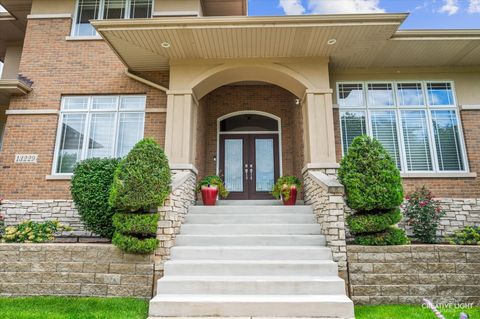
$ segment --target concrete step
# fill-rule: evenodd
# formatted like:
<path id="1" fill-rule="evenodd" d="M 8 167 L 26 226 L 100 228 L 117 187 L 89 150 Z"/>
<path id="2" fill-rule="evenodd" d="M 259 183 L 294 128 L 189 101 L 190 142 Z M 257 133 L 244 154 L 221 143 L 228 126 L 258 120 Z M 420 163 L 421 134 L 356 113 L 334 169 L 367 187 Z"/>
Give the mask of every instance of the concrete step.
<path id="1" fill-rule="evenodd" d="M 164 276 L 249 276 L 326 276 L 330 275 L 334 276 L 338 276 L 338 268 L 336 263 L 330 260 L 248 260 L 170 260 L 165 262 L 164 267 Z"/>
<path id="2" fill-rule="evenodd" d="M 354 317 L 352 301 L 344 295 L 207 295 L 203 294 L 197 295 L 174 295 L 157 295 L 151 300 L 149 315 L 152 317 L 158 316 L 191 317 L 200 317 L 202 316 L 213 317 L 223 316 L 228 317 L 255 316 L 260 317 L 309 317 L 350 318 Z"/>
<path id="3" fill-rule="evenodd" d="M 176 246 L 214 246 L 212 245 L 221 246 L 250 246 L 254 245 L 275 246 L 325 246 L 326 242 L 324 235 L 181 235 L 176 236 L 175 243 Z"/>
<path id="4" fill-rule="evenodd" d="M 187 215 L 185 223 L 188 224 L 290 224 L 288 223 L 297 224 L 317 223 L 316 222 L 314 215 L 310 213 L 291 214 L 266 214 L 262 213 L 250 214 L 222 214 L 211 213 L 207 214 L 197 214 Z"/>
<path id="5" fill-rule="evenodd" d="M 315 277 L 311 276 L 300 277 L 294 276 L 196 276 L 168 276 L 159 280 L 157 286 L 158 294 L 250 294 L 254 295 L 271 294 L 292 294 L 296 295 L 303 294 L 323 295 L 330 294 L 345 294 L 345 282 L 337 276 L 319 276 Z"/>
<path id="6" fill-rule="evenodd" d="M 274 205 L 264 206 L 249 205 L 243 206 L 230 206 L 190 206 L 188 215 L 195 214 L 207 214 L 205 213 L 214 214 L 256 214 L 260 213 L 267 214 L 286 214 L 291 215 L 303 213 L 309 213 L 313 214 L 312 206 L 278 206 Z"/>
<path id="7" fill-rule="evenodd" d="M 320 225 L 316 224 L 184 224 L 181 229 L 181 234 L 190 235 L 201 235 L 205 234 L 214 235 L 241 235 L 250 234 L 267 235 L 271 234 L 280 235 L 321 235 Z"/>
<path id="8" fill-rule="evenodd" d="M 171 259 L 174 260 L 332 260 L 332 254 L 330 248 L 325 247 L 303 246 L 215 246 L 176 246 L 171 248 Z"/>

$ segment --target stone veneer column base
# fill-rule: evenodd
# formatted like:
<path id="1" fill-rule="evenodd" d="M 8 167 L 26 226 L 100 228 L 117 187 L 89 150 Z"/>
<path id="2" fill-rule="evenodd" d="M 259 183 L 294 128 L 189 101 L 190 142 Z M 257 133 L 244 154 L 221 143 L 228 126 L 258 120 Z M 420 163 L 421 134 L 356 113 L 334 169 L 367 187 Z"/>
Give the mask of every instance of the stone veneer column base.
<path id="1" fill-rule="evenodd" d="M 339 269 L 339 276 L 348 282 L 345 231 L 345 213 L 344 188 L 336 179 L 336 168 L 320 169 L 310 169 L 306 168 L 303 173 L 304 187 L 304 198 L 305 204 L 312 206 L 318 222 L 321 225 L 322 231 L 326 238 L 327 246 L 331 248 L 334 261 L 337 262 Z"/>
<path id="2" fill-rule="evenodd" d="M 195 190 L 196 182 L 196 172 L 193 170 L 172 170 L 173 175 L 172 182 L 172 191 L 170 195 L 163 206 L 158 209 L 160 216 L 157 232 L 157 237 L 160 241 L 160 245 L 155 254 L 155 286 L 157 279 L 163 277 L 164 262 L 170 258 L 170 248 L 174 245 L 175 237 L 180 231 L 181 226 L 184 220 L 190 206 L 194 205 L 196 196 Z"/>

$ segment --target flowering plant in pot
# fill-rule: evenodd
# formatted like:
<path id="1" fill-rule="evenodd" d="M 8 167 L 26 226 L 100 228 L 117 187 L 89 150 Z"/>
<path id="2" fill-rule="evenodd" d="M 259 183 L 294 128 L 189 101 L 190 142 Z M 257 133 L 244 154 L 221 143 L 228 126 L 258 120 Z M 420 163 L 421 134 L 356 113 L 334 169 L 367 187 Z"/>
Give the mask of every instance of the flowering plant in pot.
<path id="1" fill-rule="evenodd" d="M 220 177 L 215 175 L 210 175 L 212 176 L 207 176 L 203 178 L 198 182 L 197 187 L 197 192 L 201 192 L 204 205 L 208 206 L 212 206 L 216 204 L 216 200 L 218 195 L 226 199 L 229 193 L 225 187 L 223 182 Z"/>
<path id="2" fill-rule="evenodd" d="M 272 194 L 275 198 L 283 200 L 284 205 L 295 205 L 298 193 L 301 189 L 301 182 L 297 177 L 293 176 L 284 176 L 280 177 L 274 185 L 272 190 Z"/>

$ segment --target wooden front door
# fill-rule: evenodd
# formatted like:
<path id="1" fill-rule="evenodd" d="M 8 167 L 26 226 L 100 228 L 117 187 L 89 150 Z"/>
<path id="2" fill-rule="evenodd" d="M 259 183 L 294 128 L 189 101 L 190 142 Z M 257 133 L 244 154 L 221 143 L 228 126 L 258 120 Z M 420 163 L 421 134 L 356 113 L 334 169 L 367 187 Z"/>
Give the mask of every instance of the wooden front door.
<path id="1" fill-rule="evenodd" d="M 279 145 L 278 134 L 227 134 L 220 136 L 220 146 L 219 163 L 220 175 L 224 181 L 227 189 L 230 193 L 228 199 L 272 199 L 271 190 L 273 185 L 280 175 L 279 154 Z"/>

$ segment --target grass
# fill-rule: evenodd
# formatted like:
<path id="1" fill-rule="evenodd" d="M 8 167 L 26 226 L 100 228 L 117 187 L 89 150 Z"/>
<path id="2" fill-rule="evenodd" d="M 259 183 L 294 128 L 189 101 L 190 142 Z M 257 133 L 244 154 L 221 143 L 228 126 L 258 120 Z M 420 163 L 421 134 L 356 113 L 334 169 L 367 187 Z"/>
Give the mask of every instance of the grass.
<path id="1" fill-rule="evenodd" d="M 356 306 L 355 309 L 356 319 L 436 319 L 436 317 L 431 310 L 423 308 L 420 306 L 394 305 L 384 305 L 380 306 Z M 470 309 L 449 309 L 443 308 L 438 310 L 448 319 L 458 319 L 462 311 L 469 315 L 471 319 L 480 318 L 480 307 L 474 307 Z"/>
<path id="2" fill-rule="evenodd" d="M 148 301 L 139 299 L 127 298 L 97 298 L 55 297 L 24 297 L 20 298 L 0 298 L 0 318 L 5 319 L 38 319 L 42 318 L 55 319 L 108 319 L 112 318 L 119 319 L 143 319 L 147 318 L 148 312 Z"/>
<path id="3" fill-rule="evenodd" d="M 0 298 L 0 318 L 3 319 L 78 319 L 108 319 L 112 318 L 119 319 L 146 319 L 148 314 L 148 301 L 144 300 L 129 298 L 92 298 L 58 297 L 25 297 L 23 298 Z M 396 305 L 385 305 L 381 306 L 355 306 L 356 319 L 436 319 L 435 315 L 429 310 L 418 306 Z M 480 318 L 480 307 L 475 307 L 470 309 L 441 309 L 441 311 L 446 317 L 446 319 L 458 319 L 461 312 L 469 314 L 471 318 Z"/>

